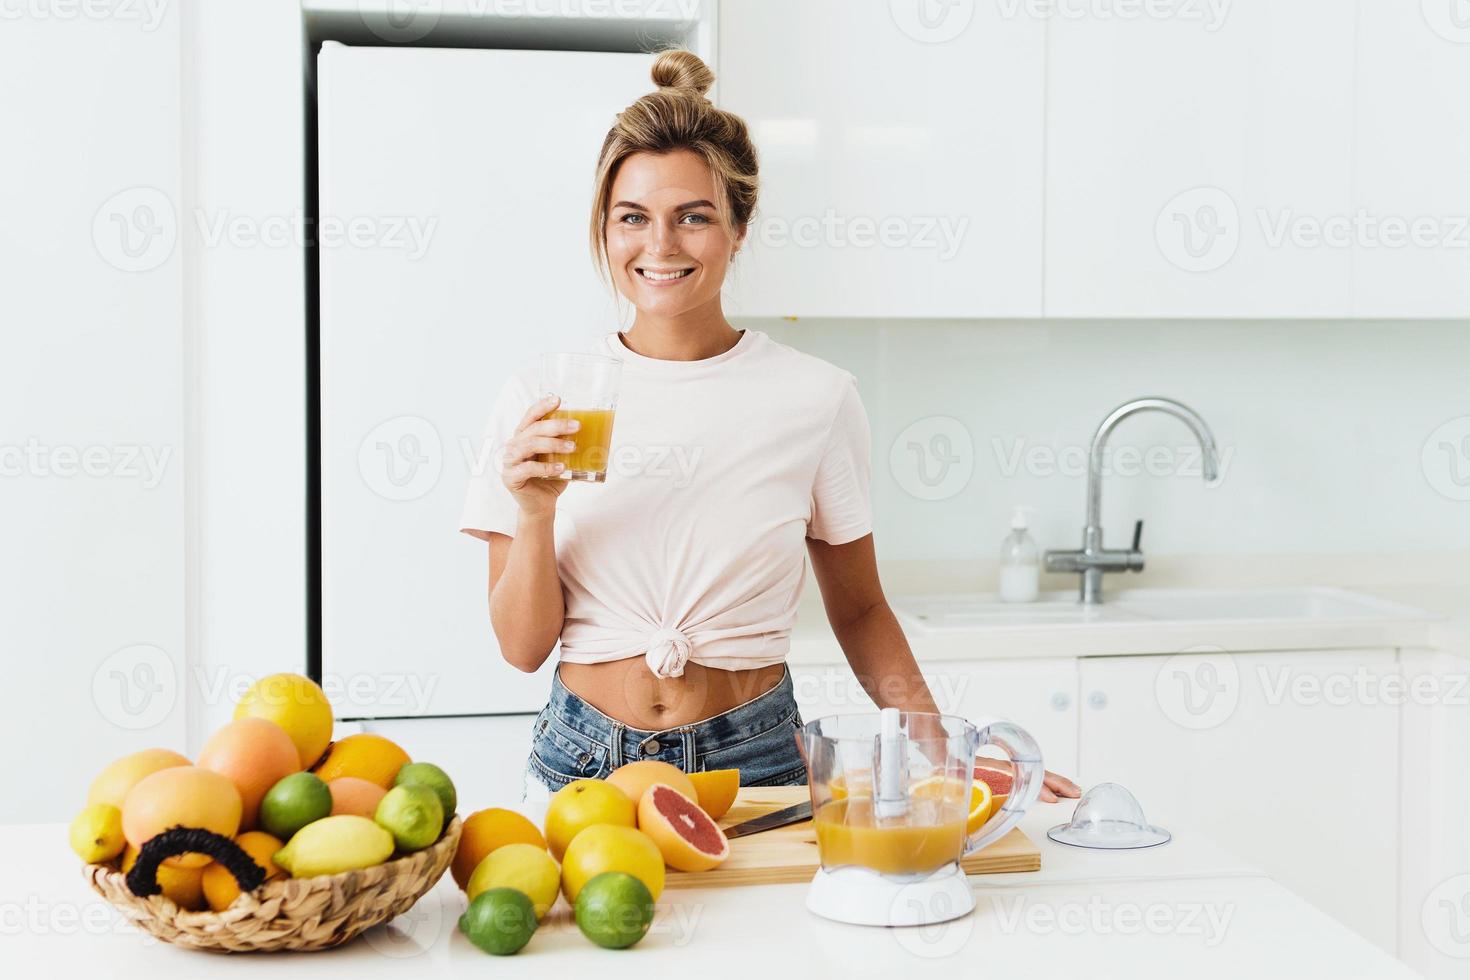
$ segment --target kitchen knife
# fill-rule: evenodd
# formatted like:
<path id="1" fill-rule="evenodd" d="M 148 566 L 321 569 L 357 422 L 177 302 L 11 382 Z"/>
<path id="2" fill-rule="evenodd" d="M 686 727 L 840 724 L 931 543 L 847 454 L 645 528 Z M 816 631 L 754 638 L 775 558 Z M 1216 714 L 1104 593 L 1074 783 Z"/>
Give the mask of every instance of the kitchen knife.
<path id="1" fill-rule="evenodd" d="M 740 823 L 725 829 L 724 833 L 727 839 L 742 837 L 811 819 L 812 815 L 811 802 L 808 800 Z"/>

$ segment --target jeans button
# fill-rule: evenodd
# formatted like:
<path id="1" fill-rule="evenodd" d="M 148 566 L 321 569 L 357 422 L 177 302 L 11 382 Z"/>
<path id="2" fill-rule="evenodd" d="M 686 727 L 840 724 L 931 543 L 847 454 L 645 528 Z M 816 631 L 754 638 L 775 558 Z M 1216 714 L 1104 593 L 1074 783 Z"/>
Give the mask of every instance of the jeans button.
<path id="1" fill-rule="evenodd" d="M 661 751 L 662 747 L 658 741 L 654 740 L 646 743 L 643 746 L 643 751 L 645 755 L 654 755 Z"/>

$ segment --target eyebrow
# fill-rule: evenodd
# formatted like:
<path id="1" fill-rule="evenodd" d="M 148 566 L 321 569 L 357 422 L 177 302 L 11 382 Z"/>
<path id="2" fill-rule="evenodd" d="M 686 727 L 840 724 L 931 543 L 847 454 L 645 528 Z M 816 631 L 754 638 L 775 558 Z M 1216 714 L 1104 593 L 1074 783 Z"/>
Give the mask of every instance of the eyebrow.
<path id="1" fill-rule="evenodd" d="M 683 211 L 701 207 L 710 208 L 714 208 L 713 203 L 707 200 L 701 199 L 700 200 L 689 202 L 679 205 L 674 209 L 677 211 Z M 619 201 L 612 206 L 615 208 L 624 208 L 638 211 L 647 212 L 647 208 L 638 203 L 626 201 Z"/>

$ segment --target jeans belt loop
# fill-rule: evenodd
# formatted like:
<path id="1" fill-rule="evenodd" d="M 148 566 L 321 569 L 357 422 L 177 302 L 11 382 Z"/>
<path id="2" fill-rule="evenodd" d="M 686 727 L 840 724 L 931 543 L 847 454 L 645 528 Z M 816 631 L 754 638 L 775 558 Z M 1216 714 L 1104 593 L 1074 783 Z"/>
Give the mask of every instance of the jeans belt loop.
<path id="1" fill-rule="evenodd" d="M 623 745 L 622 739 L 626 727 L 614 720 L 610 726 L 609 743 L 609 771 L 614 770 L 624 764 Z"/>
<path id="2" fill-rule="evenodd" d="M 685 762 L 685 771 L 689 773 L 701 771 L 698 762 L 694 726 L 687 726 L 682 734 L 683 757 Z"/>

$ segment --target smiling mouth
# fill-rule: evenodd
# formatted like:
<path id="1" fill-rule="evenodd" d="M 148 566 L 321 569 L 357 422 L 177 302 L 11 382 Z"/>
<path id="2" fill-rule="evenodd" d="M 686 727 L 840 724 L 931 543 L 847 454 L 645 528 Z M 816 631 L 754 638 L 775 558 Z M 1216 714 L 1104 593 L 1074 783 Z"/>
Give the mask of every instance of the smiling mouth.
<path id="1" fill-rule="evenodd" d="M 676 281 L 691 275 L 694 270 L 690 268 L 675 270 L 661 271 L 642 268 L 634 269 L 641 277 L 650 282 L 657 283 L 663 283 Z"/>

